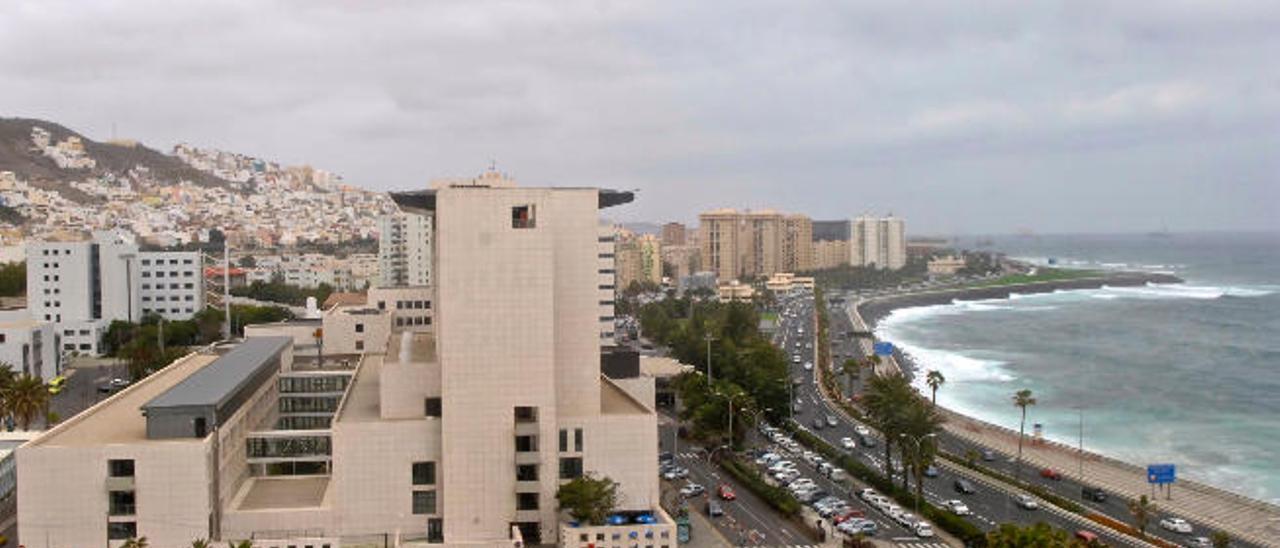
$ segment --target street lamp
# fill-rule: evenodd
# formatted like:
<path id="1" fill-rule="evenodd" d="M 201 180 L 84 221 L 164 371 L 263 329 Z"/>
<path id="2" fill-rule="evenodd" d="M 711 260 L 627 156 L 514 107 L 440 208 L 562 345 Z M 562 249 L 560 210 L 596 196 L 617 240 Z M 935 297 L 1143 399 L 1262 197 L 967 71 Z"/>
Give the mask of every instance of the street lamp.
<path id="1" fill-rule="evenodd" d="M 921 449 L 923 440 L 931 438 L 936 438 L 937 433 L 930 433 L 917 437 L 904 433 L 899 436 L 902 441 L 912 441 L 915 448 L 915 452 L 916 462 L 914 466 L 918 469 L 921 458 Z M 920 502 L 921 496 L 915 496 L 915 510 L 918 517 L 920 514 Z M 920 488 L 920 480 L 917 478 L 917 488 Z M 892 466 L 891 460 L 886 466 Z M 905 472 L 905 462 L 904 464 L 904 474 Z"/>

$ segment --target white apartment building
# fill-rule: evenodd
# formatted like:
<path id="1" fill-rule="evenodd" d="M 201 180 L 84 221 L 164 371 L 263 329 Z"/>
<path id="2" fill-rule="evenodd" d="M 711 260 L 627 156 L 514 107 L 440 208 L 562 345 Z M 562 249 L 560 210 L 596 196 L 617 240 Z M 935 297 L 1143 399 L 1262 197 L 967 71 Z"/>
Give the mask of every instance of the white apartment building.
<path id="1" fill-rule="evenodd" d="M 402 207 L 436 212 L 437 287 L 371 291 L 364 305 L 334 305 L 322 319 L 266 326 L 238 345 L 193 353 L 57 426 L 17 451 L 19 536 L 27 547 L 118 546 L 130 537 L 147 536 L 152 546 L 185 546 L 198 537 L 225 541 L 252 538 L 259 548 L 428 545 L 494 547 L 538 544 L 676 547 L 675 523 L 658 507 L 657 430 L 652 377 L 611 378 L 603 374 L 600 329 L 603 243 L 598 228 L 598 209 L 630 202 L 632 194 L 585 188 L 517 188 L 506 180 L 483 179 L 394 197 Z M 620 484 L 618 514 L 629 522 L 621 527 L 577 527 L 561 519 L 554 496 L 560 484 L 586 473 L 608 476 Z M 293 350 L 318 330 L 324 334 L 324 361 Z"/>
<path id="2" fill-rule="evenodd" d="M 892 216 L 881 218 L 862 216 L 853 220 L 849 247 L 850 265 L 883 268 L 894 270 L 902 268 L 906 263 L 906 249 L 905 222 L 901 219 Z"/>
<path id="3" fill-rule="evenodd" d="M 199 252 L 141 252 L 133 235 L 123 231 L 94 232 L 92 240 L 71 242 L 41 241 L 29 242 L 26 249 L 27 267 L 28 309 L 33 320 L 54 323 L 61 336 L 61 351 L 97 355 L 101 335 L 113 320 L 138 322 L 146 313 L 156 313 L 170 320 L 188 319 L 204 308 L 203 262 Z"/>
<path id="4" fill-rule="evenodd" d="M 382 216 L 379 222 L 379 285 L 386 287 L 411 286 L 431 286 L 432 260 L 433 216 L 428 212 L 400 213 Z"/>
<path id="5" fill-rule="evenodd" d="M 10 364 L 16 374 L 28 374 L 41 378 L 47 382 L 62 373 L 60 355 L 58 350 L 59 334 L 52 323 L 32 319 L 26 309 L 0 311 L 0 363 Z"/>
<path id="6" fill-rule="evenodd" d="M 203 258 L 201 252 L 141 252 L 138 258 L 140 282 L 140 304 L 142 315 L 159 314 L 167 320 L 185 320 L 204 309 L 205 303 L 205 294 L 203 282 Z"/>

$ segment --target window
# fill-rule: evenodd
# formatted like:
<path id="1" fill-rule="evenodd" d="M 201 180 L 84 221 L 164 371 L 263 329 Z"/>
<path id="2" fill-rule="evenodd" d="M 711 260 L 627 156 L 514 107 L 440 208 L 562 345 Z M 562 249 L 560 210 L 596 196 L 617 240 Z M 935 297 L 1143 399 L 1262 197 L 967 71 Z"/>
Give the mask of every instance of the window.
<path id="1" fill-rule="evenodd" d="M 130 459 L 112 459 L 108 461 L 109 477 L 134 477 L 134 460 Z"/>
<path id="2" fill-rule="evenodd" d="M 536 436 L 530 435 L 515 436 L 515 448 L 516 452 L 537 452 L 537 440 Z"/>
<path id="3" fill-rule="evenodd" d="M 193 260 L 191 259 L 184 259 L 182 263 L 188 265 L 193 264 Z"/>
<path id="4" fill-rule="evenodd" d="M 412 464 L 412 485 L 434 485 L 436 481 L 436 475 L 435 462 L 416 462 Z"/>
<path id="5" fill-rule="evenodd" d="M 109 540 L 124 540 L 137 537 L 137 531 L 136 522 L 109 522 L 107 525 L 107 535 Z"/>
<path id="6" fill-rule="evenodd" d="M 6 335 L 2 333 L 0 333 L 0 344 L 2 344 L 6 342 Z"/>
<path id="7" fill-rule="evenodd" d="M 574 431 L 574 447 L 576 452 L 583 452 L 583 428 L 576 428 Z"/>
<path id="8" fill-rule="evenodd" d="M 512 207 L 512 228 L 521 229 L 535 228 L 534 205 L 522 205 Z"/>
<path id="9" fill-rule="evenodd" d="M 535 407 L 523 406 L 518 406 L 514 408 L 514 416 L 515 422 L 537 422 L 537 410 Z"/>
<path id="10" fill-rule="evenodd" d="M 109 494 L 109 515 L 114 516 L 136 515 L 135 496 L 135 491 L 111 491 Z"/>
<path id="11" fill-rule="evenodd" d="M 412 514 L 436 514 L 436 491 L 413 491 L 412 496 Z"/>
<path id="12" fill-rule="evenodd" d="M 425 416 L 432 417 L 442 417 L 442 407 L 441 398 L 437 397 L 432 398 L 426 398 L 425 403 Z"/>
<path id="13" fill-rule="evenodd" d="M 598 253 L 598 258 L 603 259 L 612 259 L 616 257 L 613 253 L 600 253 L 599 255 Z"/>
<path id="14" fill-rule="evenodd" d="M 91 344 L 89 343 L 81 343 L 80 346 L 80 350 L 91 350 Z"/>
<path id="15" fill-rule="evenodd" d="M 364 331 L 364 326 L 362 323 L 359 323 L 355 324 L 355 332 L 358 333 L 363 333 Z"/>
<path id="16" fill-rule="evenodd" d="M 568 433 L 567 429 L 559 429 L 559 442 L 558 447 L 560 452 L 568 452 Z"/>
<path id="17" fill-rule="evenodd" d="M 598 286 L 599 291 L 600 290 L 614 290 L 616 286 L 612 285 L 603 285 L 603 284 Z"/>
<path id="18" fill-rule="evenodd" d="M 178 260 L 176 259 L 169 259 L 169 263 L 167 264 L 174 265 L 178 264 Z"/>
<path id="19" fill-rule="evenodd" d="M 185 289 L 193 289 L 193 283 L 185 283 L 184 286 Z"/>
<path id="20" fill-rule="evenodd" d="M 151 262 L 149 259 L 142 259 L 140 263 L 144 266 L 150 266 Z"/>
<path id="21" fill-rule="evenodd" d="M 535 464 L 524 464 L 516 466 L 516 481 L 538 481 L 538 466 Z"/>
<path id="22" fill-rule="evenodd" d="M 583 472 L 582 461 L 582 457 L 565 457 L 560 459 L 560 479 L 574 479 L 582 476 Z"/>
<path id="23" fill-rule="evenodd" d="M 141 289 L 145 290 L 149 290 L 151 288 L 150 284 L 142 284 L 141 287 Z"/>
<path id="24" fill-rule="evenodd" d="M 386 306 L 386 302 L 381 300 L 377 302 L 377 306 L 378 310 L 385 310 Z"/>
<path id="25" fill-rule="evenodd" d="M 360 351 L 364 350 L 364 341 L 357 340 L 359 341 L 355 341 L 355 350 Z"/>
<path id="26" fill-rule="evenodd" d="M 539 497 L 538 493 L 516 493 L 516 508 L 518 511 L 523 510 L 537 510 L 539 506 Z"/>
<path id="27" fill-rule="evenodd" d="M 427 541 L 430 543 L 443 543 L 444 536 L 443 533 L 443 520 L 439 518 L 430 518 L 427 523 Z"/>

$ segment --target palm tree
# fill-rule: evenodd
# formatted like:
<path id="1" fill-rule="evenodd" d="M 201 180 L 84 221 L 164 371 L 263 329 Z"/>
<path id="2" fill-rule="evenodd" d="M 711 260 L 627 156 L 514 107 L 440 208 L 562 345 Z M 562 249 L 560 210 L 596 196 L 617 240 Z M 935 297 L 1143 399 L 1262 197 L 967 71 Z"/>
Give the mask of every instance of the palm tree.
<path id="1" fill-rule="evenodd" d="M 7 400 L 7 394 L 9 387 L 11 387 L 16 379 L 16 375 L 14 366 L 6 362 L 0 362 L 0 419 L 5 419 L 11 416 L 11 410 Z"/>
<path id="2" fill-rule="evenodd" d="M 911 470 L 915 481 L 915 491 L 918 500 L 923 500 L 923 477 L 925 469 L 934 463 L 937 453 L 936 437 L 944 420 L 935 407 L 925 402 L 922 398 L 914 397 L 906 407 L 903 417 L 903 438 L 914 440 L 909 444 L 905 442 L 899 445 L 903 453 L 903 465 Z"/>
<path id="3" fill-rule="evenodd" d="M 1139 538 L 1145 538 L 1145 531 L 1151 516 L 1155 510 L 1155 504 L 1150 501 L 1146 495 L 1142 495 L 1138 500 L 1129 502 L 1129 510 L 1134 519 L 1134 526 L 1138 533 Z"/>
<path id="4" fill-rule="evenodd" d="M 926 382 L 932 391 L 932 402 L 936 407 L 936 395 L 938 390 L 946 381 L 945 377 L 940 371 L 934 370 L 929 370 L 926 376 Z"/>
<path id="5" fill-rule="evenodd" d="M 1014 405 L 1021 409 L 1021 415 L 1020 430 L 1018 450 L 1018 465 L 1016 471 L 1019 480 L 1022 466 L 1023 440 L 1025 436 L 1025 423 L 1027 407 L 1036 405 L 1037 401 L 1032 395 L 1032 391 L 1028 389 L 1022 389 L 1015 393 L 1013 400 Z"/>
<path id="6" fill-rule="evenodd" d="M 129 538 L 121 545 L 121 548 L 148 548 L 149 544 L 147 539 L 144 535 L 143 537 Z"/>
<path id="7" fill-rule="evenodd" d="M 24 373 L 5 389 L 3 395 L 6 410 L 14 415 L 20 423 L 23 430 L 29 430 L 32 420 L 46 412 L 50 396 L 47 387 L 40 378 Z"/>
<path id="8" fill-rule="evenodd" d="M 228 548 L 253 548 L 254 545 L 252 540 L 243 540 L 238 542 L 228 541 Z"/>
<path id="9" fill-rule="evenodd" d="M 893 444 L 903 432 L 903 413 L 906 406 L 917 397 L 914 390 L 905 378 L 899 375 L 873 376 L 865 388 L 864 400 L 870 421 L 875 428 L 880 431 L 885 440 L 886 474 L 891 483 L 893 478 L 892 459 L 892 450 Z"/>
<path id="10" fill-rule="evenodd" d="M 851 399 L 854 393 L 854 381 L 859 378 L 860 374 L 861 365 L 857 359 L 851 358 L 845 360 L 842 365 L 842 373 L 846 376 L 848 387 L 848 395 Z"/>
<path id="11" fill-rule="evenodd" d="M 212 548 L 212 545 L 210 541 L 206 539 L 194 539 L 191 544 L 191 548 Z"/>

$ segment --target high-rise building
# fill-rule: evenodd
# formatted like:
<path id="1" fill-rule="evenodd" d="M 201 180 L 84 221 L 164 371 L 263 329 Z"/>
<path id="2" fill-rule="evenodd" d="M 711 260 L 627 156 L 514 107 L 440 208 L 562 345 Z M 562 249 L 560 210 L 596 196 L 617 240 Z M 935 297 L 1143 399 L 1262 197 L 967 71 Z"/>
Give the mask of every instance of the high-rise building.
<path id="1" fill-rule="evenodd" d="M 619 292 L 624 291 L 634 283 L 660 284 L 662 280 L 662 247 L 658 238 L 651 234 L 635 234 L 620 231 L 615 247 L 617 279 L 616 287 Z"/>
<path id="2" fill-rule="evenodd" d="M 715 273 L 722 282 L 736 279 L 749 280 L 782 272 L 811 270 L 813 265 L 812 224 L 808 217 L 801 215 L 787 215 L 771 210 L 739 212 L 730 208 L 703 213 L 700 217 L 700 239 L 704 268 Z"/>
<path id="3" fill-rule="evenodd" d="M 599 335 L 613 276 L 601 272 L 610 243 L 600 230 L 597 210 L 630 202 L 632 194 L 589 188 L 519 188 L 505 179 L 481 178 L 393 196 L 403 209 L 435 213 L 437 266 L 433 287 L 370 290 L 366 303 L 337 304 L 319 319 L 254 326 L 241 344 L 194 352 L 18 448 L 18 533 L 28 547 L 111 546 L 126 538 L 144 536 L 155 546 L 186 546 L 196 537 L 222 541 L 248 539 L 265 548 L 428 542 L 452 546 L 509 547 L 547 543 L 581 547 L 601 539 L 633 539 L 656 547 L 676 545 L 676 524 L 659 508 L 656 419 L 653 378 L 606 371 Z M 562 522 L 554 495 L 561 484 L 587 473 L 618 482 L 618 512 L 649 516 L 620 525 L 591 526 Z"/>
<path id="4" fill-rule="evenodd" d="M 661 228 L 661 243 L 662 247 L 681 246 L 687 245 L 687 238 L 686 236 L 687 230 L 684 224 L 676 222 L 670 222 L 665 224 Z"/>
<path id="5" fill-rule="evenodd" d="M 94 232 L 92 240 L 67 242 L 53 241 L 30 242 L 26 248 L 28 309 L 34 320 L 54 323 L 61 337 L 62 351 L 98 355 L 101 335 L 112 321 L 117 320 L 138 322 L 147 314 L 157 314 L 169 320 L 189 319 L 205 307 L 203 261 L 200 252 L 141 252 L 133 235 L 123 231 Z"/>
<path id="6" fill-rule="evenodd" d="M 850 247 L 850 265 L 892 269 L 899 269 L 906 265 L 906 249 L 905 224 L 903 220 L 892 216 L 881 218 L 862 216 L 853 220 Z"/>
<path id="7" fill-rule="evenodd" d="M 814 253 L 814 269 L 830 269 L 851 264 L 850 249 L 850 242 L 853 230 L 851 220 L 838 220 L 836 221 L 813 221 L 813 230 L 812 237 Z"/>
<path id="8" fill-rule="evenodd" d="M 432 215 L 425 213 L 399 213 L 385 215 L 380 218 L 379 247 L 379 285 L 386 287 L 429 286 L 432 282 Z"/>

